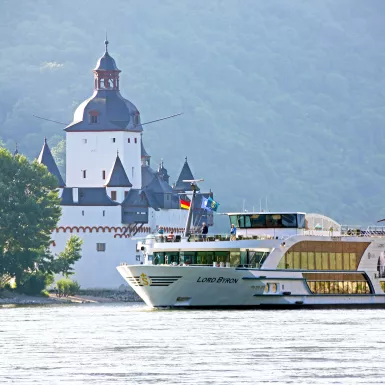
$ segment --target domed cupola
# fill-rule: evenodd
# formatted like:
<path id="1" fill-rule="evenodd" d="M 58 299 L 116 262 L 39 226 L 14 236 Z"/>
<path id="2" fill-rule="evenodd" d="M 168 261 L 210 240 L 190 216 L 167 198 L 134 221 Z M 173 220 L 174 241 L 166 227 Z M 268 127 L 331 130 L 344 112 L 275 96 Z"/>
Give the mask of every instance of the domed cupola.
<path id="1" fill-rule="evenodd" d="M 99 59 L 95 68 L 93 72 L 95 76 L 94 80 L 95 84 L 95 90 L 119 90 L 119 73 L 121 72 L 117 67 L 114 59 L 109 55 L 108 50 L 108 45 L 109 43 L 106 39 L 105 44 L 105 52 L 103 56 Z"/>
<path id="2" fill-rule="evenodd" d="M 110 55 L 108 51 L 108 46 L 109 42 L 105 40 L 105 53 L 98 61 L 94 71 L 94 92 L 92 96 L 79 105 L 74 114 L 73 122 L 65 128 L 65 132 L 84 131 L 124 131 L 141 132 L 143 131 L 140 119 L 140 114 L 135 105 L 128 100 L 122 97 L 119 91 L 119 77 L 120 72 L 114 60 Z"/>

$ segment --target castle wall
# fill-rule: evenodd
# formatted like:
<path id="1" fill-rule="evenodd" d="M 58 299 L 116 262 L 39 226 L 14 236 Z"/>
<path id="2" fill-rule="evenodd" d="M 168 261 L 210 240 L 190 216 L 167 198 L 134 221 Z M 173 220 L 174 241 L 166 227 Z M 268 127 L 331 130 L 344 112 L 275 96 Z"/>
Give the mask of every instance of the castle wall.
<path id="1" fill-rule="evenodd" d="M 55 246 L 51 246 L 51 250 L 53 254 L 57 254 L 63 250 L 67 241 L 71 235 L 78 235 L 83 239 L 82 252 L 82 258 L 73 266 L 76 272 L 71 278 L 79 283 L 82 289 L 94 289 L 98 288 L 109 289 L 117 289 L 121 284 L 125 284 L 125 282 L 116 269 L 119 264 L 123 262 L 131 264 L 137 264 L 140 262 L 136 260 L 136 255 L 140 255 L 136 250 L 136 239 L 114 237 L 114 232 L 95 232 L 91 233 L 85 232 L 78 233 L 62 232 L 57 233 L 55 231 L 52 236 Z M 97 244 L 105 244 L 105 251 L 97 251 Z"/>
<path id="2" fill-rule="evenodd" d="M 148 225 L 155 231 L 157 225 L 159 226 L 177 228 L 184 228 L 187 220 L 188 210 L 177 209 L 161 210 L 157 211 L 151 208 L 149 210 L 149 221 Z"/>

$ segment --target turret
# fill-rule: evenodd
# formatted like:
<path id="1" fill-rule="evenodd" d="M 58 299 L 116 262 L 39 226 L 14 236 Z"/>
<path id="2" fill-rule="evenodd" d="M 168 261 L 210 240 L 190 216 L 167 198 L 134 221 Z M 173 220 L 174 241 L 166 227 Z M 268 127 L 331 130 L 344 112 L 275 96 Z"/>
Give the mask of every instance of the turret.
<path id="1" fill-rule="evenodd" d="M 128 194 L 130 189 L 131 189 L 132 185 L 125 171 L 119 156 L 119 154 L 117 154 L 115 162 L 105 185 L 108 194 L 112 200 L 122 203 L 125 198 Z"/>
<path id="2" fill-rule="evenodd" d="M 65 184 L 63 179 L 58 168 L 47 143 L 47 139 L 45 137 L 43 146 L 39 156 L 37 160 L 39 164 L 44 164 L 47 168 L 50 173 L 55 176 L 58 182 L 58 186 L 61 188 L 65 188 Z M 15 151 L 15 152 L 15 156 L 18 152 L 17 147 Z"/>

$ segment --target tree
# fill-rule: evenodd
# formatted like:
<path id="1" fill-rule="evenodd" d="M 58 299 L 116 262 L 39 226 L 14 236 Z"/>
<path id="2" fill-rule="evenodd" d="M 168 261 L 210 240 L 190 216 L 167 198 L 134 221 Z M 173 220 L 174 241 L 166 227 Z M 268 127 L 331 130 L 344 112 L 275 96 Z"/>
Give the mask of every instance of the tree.
<path id="1" fill-rule="evenodd" d="M 81 247 L 83 242 L 78 236 L 73 235 L 69 239 L 66 244 L 65 248 L 60 254 L 59 252 L 58 258 L 54 259 L 52 263 L 52 271 L 58 274 L 61 273 L 67 278 L 71 275 L 75 273 L 72 265 L 81 258 Z"/>
<path id="2" fill-rule="evenodd" d="M 21 284 L 23 275 L 39 270 L 44 271 L 51 271 L 53 258 L 49 250 L 51 231 L 55 228 L 61 214 L 60 202 L 58 194 L 56 178 L 48 172 L 45 166 L 35 162 L 29 162 L 26 157 L 19 155 L 13 156 L 5 148 L 0 148 L 0 272 L 0 276 L 8 275 L 16 278 L 16 284 Z"/>
<path id="3" fill-rule="evenodd" d="M 64 177 L 65 175 L 65 165 L 66 159 L 65 155 L 66 147 L 66 143 L 65 139 L 63 139 L 58 142 L 56 146 L 53 147 L 51 152 L 62 176 Z"/>

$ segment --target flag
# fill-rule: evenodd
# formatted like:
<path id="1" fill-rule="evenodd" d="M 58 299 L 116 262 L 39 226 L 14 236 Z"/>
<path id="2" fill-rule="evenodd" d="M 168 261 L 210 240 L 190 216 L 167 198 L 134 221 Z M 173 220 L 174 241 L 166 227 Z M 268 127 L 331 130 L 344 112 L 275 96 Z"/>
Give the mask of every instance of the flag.
<path id="1" fill-rule="evenodd" d="M 189 209 L 190 207 L 190 205 L 191 203 L 185 200 L 181 199 L 180 200 L 180 207 L 183 209 Z"/>
<path id="2" fill-rule="evenodd" d="M 211 211 L 211 208 L 207 206 L 208 198 L 202 197 L 202 199 L 201 208 L 207 210 Z"/>
<path id="3" fill-rule="evenodd" d="M 214 201 L 210 196 L 207 200 L 206 206 L 209 210 L 216 211 L 218 210 L 219 204 L 219 203 L 215 201 Z"/>

